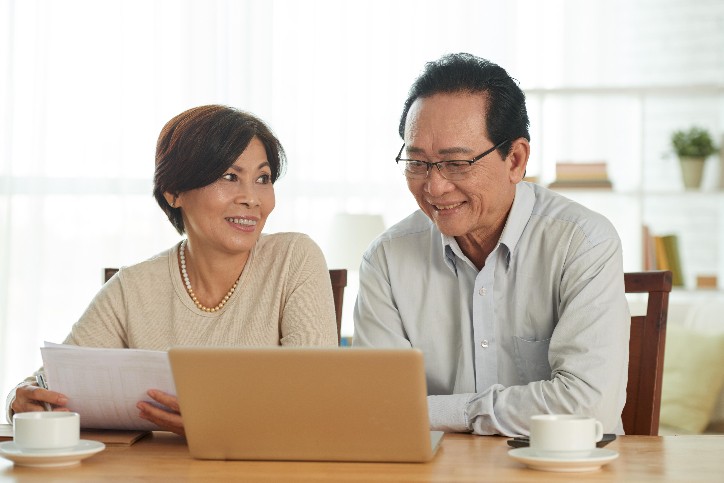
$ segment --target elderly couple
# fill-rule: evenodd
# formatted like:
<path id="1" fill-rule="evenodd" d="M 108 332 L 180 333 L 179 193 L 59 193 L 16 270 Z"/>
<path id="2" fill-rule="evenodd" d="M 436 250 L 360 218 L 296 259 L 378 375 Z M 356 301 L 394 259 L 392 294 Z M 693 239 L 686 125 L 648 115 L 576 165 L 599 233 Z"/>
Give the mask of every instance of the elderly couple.
<path id="1" fill-rule="evenodd" d="M 415 347 L 425 353 L 430 429 L 481 434 L 527 435 L 529 415 L 542 413 L 581 413 L 599 418 L 607 432 L 622 433 L 621 414 L 625 402 L 630 318 L 624 293 L 621 243 L 615 229 L 604 217 L 542 187 L 523 181 L 530 149 L 525 95 L 502 67 L 470 54 L 453 54 L 428 63 L 409 91 L 398 126 L 403 143 L 396 160 L 420 209 L 382 234 L 370 245 L 361 262 L 353 345 L 361 347 Z M 329 275 L 322 252 L 310 238 L 300 233 L 261 234 L 275 203 L 274 184 L 285 168 L 284 149 L 269 128 L 253 115 L 229 107 L 212 105 L 189 109 L 170 120 L 160 132 L 155 157 L 154 197 L 177 231 L 187 237 L 172 248 L 138 264 L 123 268 L 101 289 L 67 337 L 64 343 L 95 347 L 167 350 L 170 346 L 329 346 L 338 343 Z M 42 410 L 44 402 L 65 411 L 66 395 L 37 387 L 31 377 L 8 395 L 7 413 Z M 138 402 L 140 416 L 169 431 L 185 433 L 176 397 L 151 389 L 148 394 L 157 404 Z"/>

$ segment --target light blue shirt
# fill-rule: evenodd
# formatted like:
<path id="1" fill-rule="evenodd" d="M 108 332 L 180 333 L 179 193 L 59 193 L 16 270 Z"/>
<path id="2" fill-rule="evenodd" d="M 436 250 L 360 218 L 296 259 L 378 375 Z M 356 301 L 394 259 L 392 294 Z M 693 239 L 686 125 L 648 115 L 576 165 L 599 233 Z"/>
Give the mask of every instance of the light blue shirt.
<path id="1" fill-rule="evenodd" d="M 593 416 L 602 422 L 606 432 L 622 433 L 621 415 L 626 396 L 630 316 L 624 290 L 621 241 L 608 219 L 558 194 L 534 184 L 522 182 L 517 185 L 515 199 L 499 241 L 480 272 L 462 252 L 454 238 L 444 236 L 424 213 L 417 211 L 379 236 L 364 254 L 360 269 L 360 288 L 355 308 L 355 329 L 353 345 L 365 347 L 415 347 L 424 351 L 429 405 L 431 429 L 482 434 L 527 435 L 530 415 L 545 413 L 566 413 Z"/>

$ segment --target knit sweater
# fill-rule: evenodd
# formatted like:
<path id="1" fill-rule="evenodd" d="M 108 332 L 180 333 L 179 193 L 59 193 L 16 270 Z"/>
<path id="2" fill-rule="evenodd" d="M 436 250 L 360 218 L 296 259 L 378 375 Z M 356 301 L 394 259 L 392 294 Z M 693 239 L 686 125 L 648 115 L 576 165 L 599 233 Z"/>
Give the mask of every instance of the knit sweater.
<path id="1" fill-rule="evenodd" d="M 140 264 L 123 268 L 104 285 L 64 342 L 83 346 L 132 348 L 166 350 L 172 346 L 267 346 L 274 345 L 307 346 L 337 345 L 336 322 L 329 274 L 322 252 L 308 236 L 296 233 L 282 233 L 271 235 L 262 235 L 251 253 L 235 291 L 221 310 L 210 314 L 198 309 L 187 293 L 179 271 L 178 245 Z"/>

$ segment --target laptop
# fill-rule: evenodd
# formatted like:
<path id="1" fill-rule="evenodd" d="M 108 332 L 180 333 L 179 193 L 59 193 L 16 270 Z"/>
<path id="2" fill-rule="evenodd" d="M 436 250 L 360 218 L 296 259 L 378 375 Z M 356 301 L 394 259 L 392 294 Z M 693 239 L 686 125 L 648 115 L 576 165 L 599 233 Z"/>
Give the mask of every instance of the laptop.
<path id="1" fill-rule="evenodd" d="M 432 458 L 444 433 L 429 430 L 423 355 L 418 349 L 319 348 L 218 348 L 178 347 L 170 349 L 169 357 L 191 455 L 198 459 L 403 462 L 424 462 Z"/>

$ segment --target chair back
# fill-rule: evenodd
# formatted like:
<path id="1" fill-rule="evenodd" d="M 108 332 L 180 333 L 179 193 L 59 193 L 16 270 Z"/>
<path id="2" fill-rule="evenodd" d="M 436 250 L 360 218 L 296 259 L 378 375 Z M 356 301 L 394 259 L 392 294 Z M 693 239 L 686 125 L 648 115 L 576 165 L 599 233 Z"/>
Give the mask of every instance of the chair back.
<path id="1" fill-rule="evenodd" d="M 338 345 L 341 341 L 341 324 L 343 300 L 345 287 L 347 286 L 347 269 L 330 269 L 329 271 L 330 275 L 333 295 L 337 327 L 338 341 Z"/>
<path id="2" fill-rule="evenodd" d="M 342 307 L 344 295 L 344 291 L 347 284 L 347 269 L 330 269 L 329 271 L 331 282 L 334 302 L 338 337 L 338 345 L 341 340 L 341 329 Z M 118 270 L 118 268 L 107 267 L 103 269 L 103 283 L 107 282 Z"/>
<path id="3" fill-rule="evenodd" d="M 625 293 L 648 293 L 646 315 L 632 316 L 630 333 L 627 395 L 622 417 L 625 434 L 633 435 L 658 435 L 667 317 L 669 296 L 672 286 L 672 271 L 649 271 L 624 273 Z"/>
<path id="4" fill-rule="evenodd" d="M 107 267 L 103 269 L 103 283 L 107 282 L 113 275 L 119 271 L 119 270 L 120 269 L 116 268 Z"/>

